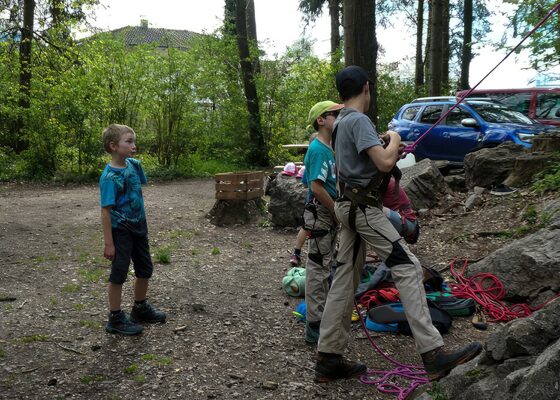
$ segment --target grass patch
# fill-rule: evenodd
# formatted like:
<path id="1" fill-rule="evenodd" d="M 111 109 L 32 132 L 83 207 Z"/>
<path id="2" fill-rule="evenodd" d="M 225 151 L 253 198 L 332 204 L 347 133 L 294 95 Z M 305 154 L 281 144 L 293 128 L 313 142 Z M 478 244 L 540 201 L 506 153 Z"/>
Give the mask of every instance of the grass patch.
<path id="1" fill-rule="evenodd" d="M 54 298 L 52 298 L 50 299 L 50 303 L 53 307 L 54 306 L 58 305 L 58 299 Z"/>
<path id="2" fill-rule="evenodd" d="M 85 263 L 89 261 L 90 259 L 90 255 L 91 254 L 83 252 L 85 253 L 80 253 L 78 257 L 78 261 L 81 263 Z"/>
<path id="3" fill-rule="evenodd" d="M 219 255 L 221 252 L 219 248 L 215 247 L 211 250 L 211 254 L 214 255 Z"/>
<path id="4" fill-rule="evenodd" d="M 169 365 L 173 362 L 172 358 L 163 356 L 158 356 L 154 354 L 149 353 L 141 356 L 141 360 L 154 364 L 159 367 Z"/>
<path id="5" fill-rule="evenodd" d="M 194 248 L 192 249 L 191 250 L 191 255 L 195 256 L 200 254 L 200 250 L 195 248 Z"/>
<path id="6" fill-rule="evenodd" d="M 82 287 L 78 284 L 68 283 L 69 284 L 65 284 L 61 289 L 61 292 L 64 293 L 73 293 L 78 292 L 81 288 Z"/>
<path id="7" fill-rule="evenodd" d="M 554 154 L 553 160 L 548 163 L 544 170 L 539 173 L 535 176 L 535 181 L 533 185 L 533 189 L 541 193 L 552 191 L 557 191 L 560 187 L 560 152 Z"/>
<path id="8" fill-rule="evenodd" d="M 6 355 L 5 351 L 2 349 L 0 349 L 0 358 L 4 358 Z"/>
<path id="9" fill-rule="evenodd" d="M 79 323 L 81 327 L 85 327 L 93 329 L 98 329 L 102 327 L 102 325 L 99 321 L 93 320 L 80 320 Z"/>
<path id="10" fill-rule="evenodd" d="M 135 382 L 140 383 L 144 383 L 146 379 L 145 376 L 140 374 L 140 375 L 133 376 L 135 377 L 133 378 Z"/>
<path id="11" fill-rule="evenodd" d="M 158 248 L 155 251 L 154 258 L 156 262 L 164 264 L 169 264 L 171 261 L 171 250 L 169 246 Z"/>
<path id="12" fill-rule="evenodd" d="M 194 236 L 193 232 L 188 231 L 180 229 L 178 229 L 171 231 L 170 234 L 169 233 L 170 239 L 175 240 L 179 238 L 183 238 L 190 239 Z"/>
<path id="13" fill-rule="evenodd" d="M 132 374 L 138 371 L 139 367 L 137 364 L 133 364 L 129 366 L 124 368 L 124 372 L 127 374 Z"/>
<path id="14" fill-rule="evenodd" d="M 46 257 L 42 256 L 37 256 L 33 258 L 33 261 L 39 263 L 45 262 L 46 261 Z"/>
<path id="15" fill-rule="evenodd" d="M 487 374 L 483 369 L 479 368 L 475 368 L 475 369 L 468 371 L 465 375 L 470 378 L 480 378 L 487 375 Z"/>
<path id="16" fill-rule="evenodd" d="M 49 339 L 47 335 L 35 334 L 36 335 L 31 335 L 25 336 L 20 339 L 20 341 L 24 343 L 43 342 L 48 340 Z"/>
<path id="17" fill-rule="evenodd" d="M 73 310 L 79 311 L 83 311 L 86 307 L 85 305 L 81 303 L 76 303 L 78 304 L 75 304 L 73 308 L 75 309 Z"/>
<path id="18" fill-rule="evenodd" d="M 99 281 L 105 274 L 105 270 L 101 268 L 81 268 L 78 273 L 82 279 L 88 282 L 94 283 Z"/>
<path id="19" fill-rule="evenodd" d="M 258 224 L 259 227 L 263 228 L 267 228 L 272 226 L 272 222 L 268 219 L 262 219 Z"/>
<path id="20" fill-rule="evenodd" d="M 431 387 L 431 388 L 427 390 L 427 392 L 432 398 L 432 400 L 448 400 L 444 393 L 443 392 L 441 386 L 436 382 L 434 382 Z"/>

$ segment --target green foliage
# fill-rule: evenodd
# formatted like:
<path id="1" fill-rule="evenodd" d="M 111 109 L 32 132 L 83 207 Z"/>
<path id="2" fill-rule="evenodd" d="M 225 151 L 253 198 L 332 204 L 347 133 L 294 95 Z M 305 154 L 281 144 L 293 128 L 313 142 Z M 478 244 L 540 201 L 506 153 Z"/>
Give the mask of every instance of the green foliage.
<path id="1" fill-rule="evenodd" d="M 560 154 L 555 154 L 555 155 L 552 161 L 548 163 L 548 164 L 543 171 L 536 175 L 534 184 L 532 188 L 541 193 L 552 191 L 558 191 L 560 188 Z"/>
<path id="2" fill-rule="evenodd" d="M 69 284 L 65 284 L 61 289 L 61 292 L 64 293 L 73 293 L 78 292 L 81 288 L 82 287 L 78 284 L 67 283 Z"/>
<path id="3" fill-rule="evenodd" d="M 167 247 L 156 248 L 154 257 L 157 263 L 168 264 L 171 262 L 171 248 L 167 246 Z"/>
<path id="4" fill-rule="evenodd" d="M 0 358 L 4 358 L 6 355 L 6 354 L 5 350 L 0 348 Z"/>
<path id="5" fill-rule="evenodd" d="M 81 268 L 78 273 L 85 281 L 94 283 L 99 281 L 105 274 L 105 270 L 101 268 Z"/>
<path id="6" fill-rule="evenodd" d="M 546 70 L 551 68 L 560 64 L 560 30 L 560 13 L 557 11 L 534 33 L 529 38 L 528 46 L 530 50 L 530 58 L 532 67 L 538 70 Z M 557 0 L 506 0 L 506 3 L 517 5 L 517 8 L 512 19 L 514 32 L 514 36 L 523 37 L 535 27 L 557 4 Z"/>
<path id="7" fill-rule="evenodd" d="M 80 320 L 79 323 L 81 327 L 84 327 L 92 329 L 98 329 L 102 327 L 102 325 L 99 321 L 91 320 Z"/>
<path id="8" fill-rule="evenodd" d="M 37 334 L 33 334 L 35 335 L 30 335 L 22 337 L 20 340 L 24 343 L 42 342 L 48 340 L 48 336 L 47 335 Z"/>
<path id="9" fill-rule="evenodd" d="M 132 374 L 138 371 L 139 367 L 137 364 L 133 364 L 124 368 L 124 372 L 127 374 Z"/>
<path id="10" fill-rule="evenodd" d="M 221 252 L 219 248 L 215 247 L 213 247 L 211 251 L 212 256 L 213 255 L 217 255 L 221 254 Z"/>
<path id="11" fill-rule="evenodd" d="M 440 386 L 438 382 L 433 382 L 431 388 L 427 390 L 427 392 L 432 398 L 432 400 L 448 400 L 442 390 L 441 385 Z"/>

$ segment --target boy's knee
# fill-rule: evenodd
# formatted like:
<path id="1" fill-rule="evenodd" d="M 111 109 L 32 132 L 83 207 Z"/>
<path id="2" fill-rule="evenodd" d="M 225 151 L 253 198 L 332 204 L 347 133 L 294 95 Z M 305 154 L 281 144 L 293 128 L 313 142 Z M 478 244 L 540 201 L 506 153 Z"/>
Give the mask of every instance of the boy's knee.
<path id="1" fill-rule="evenodd" d="M 113 270 L 110 275 L 109 278 L 109 282 L 114 284 L 121 285 L 126 281 L 127 277 L 127 272 L 123 273 L 120 271 L 115 271 Z"/>
<path id="2" fill-rule="evenodd" d="M 396 265 L 407 264 L 414 264 L 413 260 L 409 256 L 406 250 L 404 249 L 399 240 L 393 243 L 393 248 L 391 253 L 385 262 L 386 266 L 390 268 Z"/>

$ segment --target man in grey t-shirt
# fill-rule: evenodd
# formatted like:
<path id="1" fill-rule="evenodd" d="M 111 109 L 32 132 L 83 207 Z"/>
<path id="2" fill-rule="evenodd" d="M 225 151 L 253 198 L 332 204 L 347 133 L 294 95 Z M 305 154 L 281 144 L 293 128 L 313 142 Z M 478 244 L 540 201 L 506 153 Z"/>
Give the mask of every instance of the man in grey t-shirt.
<path id="1" fill-rule="evenodd" d="M 334 142 L 339 186 L 343 195 L 335 202 L 335 213 L 342 226 L 337 259 L 337 269 L 327 299 L 320 327 L 318 354 L 315 370 L 315 382 L 326 382 L 336 379 L 356 377 L 366 372 L 366 365 L 345 360 L 342 356 L 346 348 L 349 337 L 354 294 L 359 282 L 365 260 L 365 244 L 369 245 L 390 269 L 416 343 L 416 350 L 421 354 L 428 377 L 432 380 L 440 379 L 456 366 L 473 358 L 481 351 L 480 343 L 473 343 L 455 351 L 443 350 L 443 338 L 433 325 L 427 304 L 423 283 L 423 271 L 417 258 L 411 253 L 403 239 L 382 212 L 379 186 L 384 175 L 393 169 L 397 161 L 401 137 L 393 130 L 379 137 L 373 124 L 364 113 L 369 109 L 371 99 L 368 73 L 361 67 L 350 65 L 336 75 L 336 85 L 345 108 L 339 115 L 335 123 L 336 136 Z"/>

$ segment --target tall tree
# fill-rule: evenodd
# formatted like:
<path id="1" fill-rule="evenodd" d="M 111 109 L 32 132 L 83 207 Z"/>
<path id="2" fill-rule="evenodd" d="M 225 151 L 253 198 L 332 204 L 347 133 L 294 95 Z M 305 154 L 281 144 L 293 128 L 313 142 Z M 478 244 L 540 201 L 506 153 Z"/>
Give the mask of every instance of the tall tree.
<path id="1" fill-rule="evenodd" d="M 22 111 L 29 109 L 31 102 L 30 95 L 32 75 L 32 50 L 35 6 L 35 0 L 24 0 L 23 9 L 23 25 L 21 29 L 21 35 L 19 59 L 20 64 L 19 79 L 19 98 L 18 105 Z M 16 153 L 25 149 L 26 145 L 22 137 L 24 121 L 22 112 L 18 119 L 18 125 L 16 134 L 15 147 Z"/>
<path id="2" fill-rule="evenodd" d="M 432 15 L 430 51 L 430 69 L 429 92 L 429 96 L 437 96 L 441 95 L 442 87 L 442 53 L 443 9 L 443 0 L 432 0 Z"/>
<path id="3" fill-rule="evenodd" d="M 464 25 L 462 47 L 461 63 L 460 88 L 463 89 L 470 89 L 469 81 L 470 63 L 472 59 L 472 36 L 473 14 L 473 0 L 464 0 L 464 6 L 463 13 Z"/>
<path id="4" fill-rule="evenodd" d="M 254 5 L 248 5 L 254 0 L 236 0 L 236 8 L 235 12 L 236 18 L 235 24 L 240 63 L 247 108 L 249 115 L 249 127 L 250 149 L 248 162 L 258 166 L 267 166 L 269 162 L 267 148 L 265 144 L 260 117 L 260 110 L 256 82 L 256 78 L 254 57 L 258 57 L 258 54 L 252 55 L 250 49 L 250 42 L 248 34 L 248 20 L 255 21 L 254 15 L 248 17 L 248 11 L 254 12 Z"/>
<path id="5" fill-rule="evenodd" d="M 314 21 L 322 14 L 324 5 L 328 4 L 331 31 L 330 40 L 331 54 L 335 54 L 341 45 L 340 27 L 341 25 L 341 0 L 300 0 L 299 5 L 299 10 L 303 13 L 304 19 L 308 24 L 313 21 Z"/>
<path id="6" fill-rule="evenodd" d="M 450 4 L 449 0 L 442 0 L 442 41 L 441 46 L 442 50 L 442 54 L 441 81 L 443 90 L 447 91 L 449 87 L 449 75 L 450 53 Z"/>
<path id="7" fill-rule="evenodd" d="M 345 65 L 359 65 L 369 72 L 372 83 L 370 88 L 371 92 L 371 104 L 367 114 L 374 123 L 377 124 L 377 65 L 378 46 L 376 34 L 376 0 L 344 0 L 343 7 L 344 23 Z"/>
<path id="8" fill-rule="evenodd" d="M 423 40 L 424 18 L 424 0 L 417 0 L 416 27 L 416 45 L 415 68 L 415 92 L 419 93 L 420 89 L 424 84 L 424 78 L 423 55 L 422 51 L 423 47 Z"/>
<path id="9" fill-rule="evenodd" d="M 428 10 L 427 14 L 428 16 L 426 37 L 424 55 L 424 76 L 425 82 L 429 83 L 431 78 L 431 50 L 433 23 L 432 24 L 433 16 L 433 0 L 427 0 Z"/>

